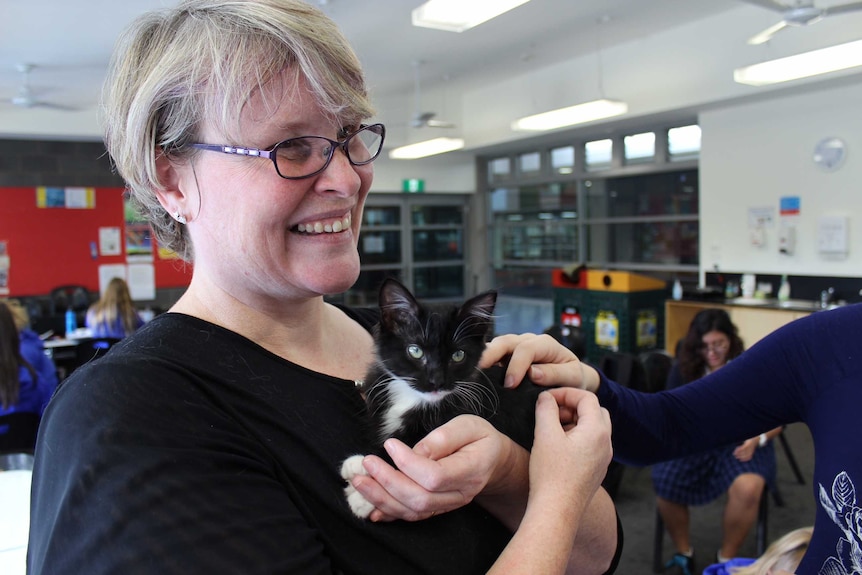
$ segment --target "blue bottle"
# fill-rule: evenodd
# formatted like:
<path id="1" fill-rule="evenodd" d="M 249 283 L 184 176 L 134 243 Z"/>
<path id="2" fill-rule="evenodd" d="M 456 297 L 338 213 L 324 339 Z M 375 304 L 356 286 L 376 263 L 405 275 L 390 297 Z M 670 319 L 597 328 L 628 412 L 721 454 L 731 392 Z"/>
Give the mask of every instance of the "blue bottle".
<path id="1" fill-rule="evenodd" d="M 67 338 L 77 330 L 77 321 L 75 312 L 69 307 L 65 313 L 65 320 L 66 332 Z"/>

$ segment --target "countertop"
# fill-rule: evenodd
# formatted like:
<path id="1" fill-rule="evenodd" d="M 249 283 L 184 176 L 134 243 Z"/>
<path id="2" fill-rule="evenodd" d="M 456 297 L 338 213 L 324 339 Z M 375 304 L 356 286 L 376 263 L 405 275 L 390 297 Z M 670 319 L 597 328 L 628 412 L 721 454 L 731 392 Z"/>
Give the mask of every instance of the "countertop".
<path id="1" fill-rule="evenodd" d="M 813 300 L 791 299 L 780 301 L 775 298 L 751 298 L 739 297 L 727 299 L 720 298 L 710 299 L 688 299 L 676 300 L 681 303 L 722 305 L 748 307 L 763 309 L 767 309 L 811 312 L 832 309 L 845 305 L 841 303 L 832 303 L 823 308 L 819 300 Z"/>

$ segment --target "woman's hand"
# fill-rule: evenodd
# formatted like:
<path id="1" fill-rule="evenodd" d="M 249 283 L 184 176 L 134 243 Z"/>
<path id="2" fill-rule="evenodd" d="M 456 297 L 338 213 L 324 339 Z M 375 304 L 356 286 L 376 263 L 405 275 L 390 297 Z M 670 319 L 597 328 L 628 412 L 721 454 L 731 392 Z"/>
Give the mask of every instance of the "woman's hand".
<path id="1" fill-rule="evenodd" d="M 367 456 L 362 463 L 369 475 L 356 477 L 352 480 L 354 487 L 376 508 L 369 517 L 373 521 L 390 521 L 396 519 L 415 521 L 464 506 L 481 493 L 497 495 L 511 494 L 520 490 L 526 495 L 527 471 L 529 454 L 495 429 L 489 422 L 476 416 L 463 414 L 431 432 L 411 449 L 403 443 L 392 438 L 383 445 L 398 469 L 377 456 Z"/>
<path id="2" fill-rule="evenodd" d="M 600 380 L 597 372 L 591 367 L 580 362 L 573 352 L 548 335 L 523 334 L 517 335 L 496 336 L 486 347 L 479 364 L 479 368 L 487 368 L 509 357 L 504 383 L 505 387 L 515 387 L 528 375 L 533 382 L 539 385 L 574 387 L 584 389 L 593 392 L 597 390 Z"/>

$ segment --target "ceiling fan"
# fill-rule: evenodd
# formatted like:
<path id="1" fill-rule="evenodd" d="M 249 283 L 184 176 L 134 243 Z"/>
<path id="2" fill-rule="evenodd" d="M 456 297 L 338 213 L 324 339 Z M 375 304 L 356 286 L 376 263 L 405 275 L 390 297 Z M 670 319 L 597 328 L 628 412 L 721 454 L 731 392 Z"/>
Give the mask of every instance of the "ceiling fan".
<path id="1" fill-rule="evenodd" d="M 776 33 L 789 26 L 804 26 L 815 23 L 826 17 L 862 10 L 862 1 L 852 2 L 825 7 L 816 6 L 814 0 L 796 0 L 789 4 L 780 2 L 776 0 L 742 0 L 749 3 L 780 13 L 782 20 L 750 38 L 747 43 L 751 45 L 758 45 L 769 41 Z"/>
<path id="2" fill-rule="evenodd" d="M 22 63 L 16 65 L 16 69 L 23 74 L 23 79 L 17 95 L 6 100 L 16 106 L 23 108 L 33 108 L 37 107 L 54 109 L 59 110 L 74 110 L 74 108 L 45 101 L 39 98 L 30 85 L 30 73 L 37 67 L 32 64 Z"/>
<path id="3" fill-rule="evenodd" d="M 421 90 L 420 73 L 421 61 L 415 61 L 412 63 L 414 70 L 414 114 L 411 120 L 410 125 L 415 128 L 431 127 L 432 128 L 456 128 L 455 124 L 451 122 L 442 120 L 434 119 L 437 115 L 434 111 L 421 111 Z"/>

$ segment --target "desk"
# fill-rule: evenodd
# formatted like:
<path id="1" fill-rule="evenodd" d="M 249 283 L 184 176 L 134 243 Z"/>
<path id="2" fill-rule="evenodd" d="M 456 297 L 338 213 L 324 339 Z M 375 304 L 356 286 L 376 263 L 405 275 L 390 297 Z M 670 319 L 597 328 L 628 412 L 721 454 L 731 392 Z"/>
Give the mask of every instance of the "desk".
<path id="1" fill-rule="evenodd" d="M 77 365 L 78 360 L 77 351 L 77 346 L 80 340 L 63 338 L 59 338 L 43 341 L 46 355 L 51 358 L 57 370 L 58 380 L 62 381 Z"/>

